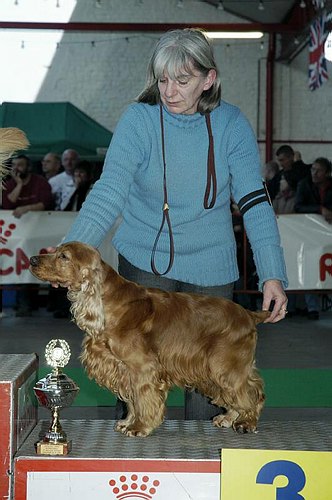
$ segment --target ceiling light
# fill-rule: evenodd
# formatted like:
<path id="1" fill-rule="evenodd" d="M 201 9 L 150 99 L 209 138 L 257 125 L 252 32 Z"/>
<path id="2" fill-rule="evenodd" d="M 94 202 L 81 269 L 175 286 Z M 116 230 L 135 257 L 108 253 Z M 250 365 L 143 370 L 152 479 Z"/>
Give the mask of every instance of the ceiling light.
<path id="1" fill-rule="evenodd" d="M 224 10 L 223 0 L 219 0 L 217 7 L 218 10 Z"/>
<path id="2" fill-rule="evenodd" d="M 258 39 L 263 37 L 263 33 L 261 32 L 231 32 L 222 31 L 218 32 L 206 32 L 206 34 L 209 38 L 220 39 Z"/>
<path id="3" fill-rule="evenodd" d="M 300 3 L 300 8 L 306 8 L 306 5 L 305 0 L 301 0 Z"/>
<path id="4" fill-rule="evenodd" d="M 258 9 L 258 10 L 263 11 L 265 9 L 264 5 L 263 0 L 259 0 Z"/>

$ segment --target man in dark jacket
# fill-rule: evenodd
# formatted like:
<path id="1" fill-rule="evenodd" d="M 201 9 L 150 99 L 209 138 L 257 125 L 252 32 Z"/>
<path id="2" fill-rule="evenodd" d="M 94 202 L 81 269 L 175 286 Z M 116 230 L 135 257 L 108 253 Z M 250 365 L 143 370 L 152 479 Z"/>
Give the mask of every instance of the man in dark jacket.
<path id="1" fill-rule="evenodd" d="M 310 165 L 305 164 L 301 159 L 295 159 L 295 153 L 292 147 L 288 145 L 281 145 L 276 152 L 276 157 L 280 167 L 279 171 L 271 180 L 267 182 L 267 188 L 272 201 L 280 190 L 280 181 L 286 171 L 292 185 L 297 186 L 298 182 L 309 175 L 310 175 Z"/>
<path id="2" fill-rule="evenodd" d="M 331 163 L 327 158 L 319 157 L 313 163 L 311 169 L 311 175 L 304 179 L 298 183 L 295 201 L 295 212 L 300 213 L 312 213 L 321 214 L 328 223 L 332 224 L 332 190 Z M 308 319 L 319 320 L 319 312 L 320 306 L 318 294 L 305 294 L 305 299 L 308 311 Z"/>
<path id="3" fill-rule="evenodd" d="M 298 185 L 295 203 L 295 211 L 298 213 L 315 213 L 322 214 L 327 222 L 332 223 L 332 188 L 331 167 L 331 163 L 327 158 L 320 157 L 315 160 L 311 168 L 311 175 L 301 181 Z"/>

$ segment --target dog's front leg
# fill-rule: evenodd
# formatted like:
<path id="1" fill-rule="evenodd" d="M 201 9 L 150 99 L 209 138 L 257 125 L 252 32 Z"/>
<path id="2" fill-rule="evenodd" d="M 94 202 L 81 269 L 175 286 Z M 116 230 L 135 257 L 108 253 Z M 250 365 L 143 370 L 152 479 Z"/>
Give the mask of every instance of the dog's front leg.
<path id="1" fill-rule="evenodd" d="M 114 428 L 116 431 L 121 432 L 125 434 L 127 429 L 135 420 L 134 406 L 133 406 L 132 402 L 127 400 L 126 402 L 125 400 L 127 407 L 127 414 L 126 418 L 117 421 Z"/>
<path id="2" fill-rule="evenodd" d="M 165 410 L 165 403 L 168 392 L 168 387 L 166 383 L 160 380 L 158 373 L 152 363 L 146 363 L 144 367 L 136 368 L 131 377 L 133 383 L 128 396 L 130 400 L 128 406 L 129 414 L 126 420 L 118 422 L 116 429 L 128 436 L 147 436 L 163 422 Z"/>

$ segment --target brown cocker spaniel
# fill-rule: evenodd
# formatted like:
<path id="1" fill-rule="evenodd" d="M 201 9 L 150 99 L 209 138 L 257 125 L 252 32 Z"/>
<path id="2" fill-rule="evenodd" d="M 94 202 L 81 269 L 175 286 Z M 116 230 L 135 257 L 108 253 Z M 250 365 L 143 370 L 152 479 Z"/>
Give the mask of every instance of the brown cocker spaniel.
<path id="1" fill-rule="evenodd" d="M 92 247 L 78 242 L 61 244 L 54 253 L 30 257 L 30 271 L 40 279 L 68 287 L 68 297 L 71 302 L 71 312 L 76 323 L 85 333 L 81 358 L 89 376 L 114 393 L 128 405 L 128 418 L 117 422 L 115 429 L 129 436 L 147 436 L 163 422 L 167 392 L 173 386 L 195 389 L 209 398 L 214 405 L 226 408 L 227 412 L 214 416 L 213 423 L 216 427 L 230 427 L 239 432 L 255 432 L 264 401 L 263 383 L 255 367 L 256 325 L 268 317 L 270 312 L 252 312 L 227 299 L 184 293 L 171 293 L 152 288 L 146 288 L 121 277 L 107 264 L 103 262 L 98 251 Z"/>

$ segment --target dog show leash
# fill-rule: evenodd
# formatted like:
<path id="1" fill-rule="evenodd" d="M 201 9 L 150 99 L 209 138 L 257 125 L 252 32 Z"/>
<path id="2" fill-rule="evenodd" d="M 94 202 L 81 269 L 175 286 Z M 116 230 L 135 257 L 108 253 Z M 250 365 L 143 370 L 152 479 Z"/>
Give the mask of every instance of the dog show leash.
<path id="1" fill-rule="evenodd" d="M 163 276 L 167 274 L 173 266 L 174 258 L 174 238 L 169 213 L 169 209 L 167 189 L 166 164 L 165 149 L 165 139 L 163 113 L 162 105 L 160 103 L 160 115 L 161 137 L 162 148 L 163 168 L 163 193 L 164 197 L 162 210 L 163 212 L 162 222 L 154 243 L 151 256 L 151 268 L 154 274 L 159 276 Z M 217 188 L 217 183 L 215 167 L 214 150 L 214 144 L 210 117 L 210 113 L 206 113 L 205 116 L 209 139 L 209 143 L 207 165 L 207 180 L 204 198 L 204 209 L 211 209 L 215 205 Z M 169 260 L 167 268 L 164 272 L 158 272 L 155 262 L 155 256 L 159 240 L 165 223 L 167 223 L 169 238 Z M 211 201 L 209 202 L 210 194 L 211 196 Z M 212 196 L 211 193 L 211 185 L 212 187 Z"/>

